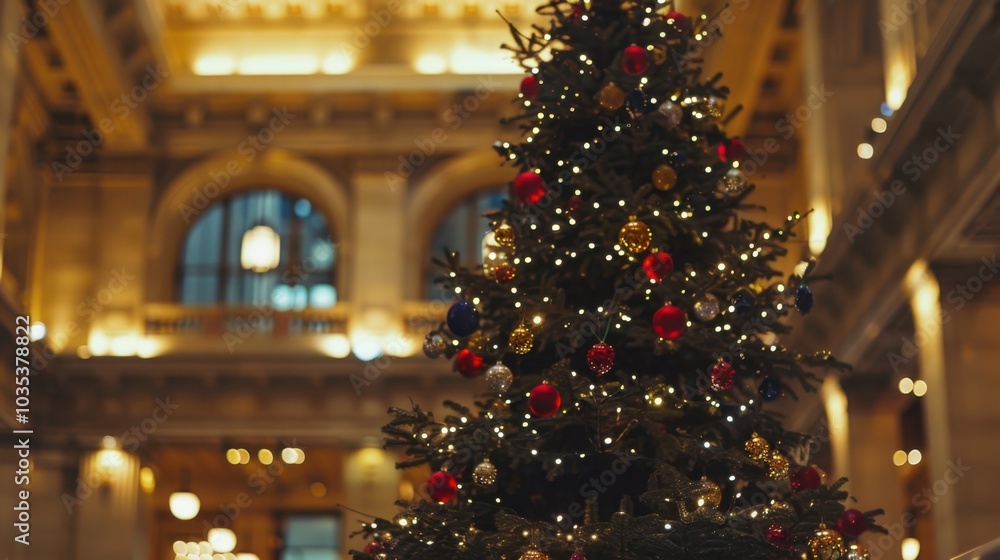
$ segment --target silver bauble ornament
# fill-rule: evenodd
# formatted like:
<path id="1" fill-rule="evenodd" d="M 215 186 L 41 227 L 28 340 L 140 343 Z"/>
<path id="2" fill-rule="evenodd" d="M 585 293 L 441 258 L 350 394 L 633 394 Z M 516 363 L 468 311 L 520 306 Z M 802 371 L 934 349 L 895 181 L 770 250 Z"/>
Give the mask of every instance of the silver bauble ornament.
<path id="1" fill-rule="evenodd" d="M 433 334 L 426 337 L 423 346 L 423 350 L 426 356 L 430 358 L 438 358 L 446 349 L 447 345 L 443 337 L 438 334 Z"/>
<path id="2" fill-rule="evenodd" d="M 747 181 L 742 172 L 734 168 L 727 171 L 723 178 L 719 179 L 718 187 L 719 191 L 729 195 L 737 195 L 743 192 L 747 185 Z"/>
<path id="3" fill-rule="evenodd" d="M 711 294 L 705 294 L 705 296 L 695 303 L 693 309 L 695 317 L 701 321 L 709 321 L 715 318 L 720 313 L 720 305 L 718 299 Z"/>
<path id="4" fill-rule="evenodd" d="M 488 368 L 485 374 L 486 381 L 490 387 L 494 392 L 503 393 L 509 388 L 513 380 L 513 375 L 510 369 L 502 363 L 498 363 Z"/>

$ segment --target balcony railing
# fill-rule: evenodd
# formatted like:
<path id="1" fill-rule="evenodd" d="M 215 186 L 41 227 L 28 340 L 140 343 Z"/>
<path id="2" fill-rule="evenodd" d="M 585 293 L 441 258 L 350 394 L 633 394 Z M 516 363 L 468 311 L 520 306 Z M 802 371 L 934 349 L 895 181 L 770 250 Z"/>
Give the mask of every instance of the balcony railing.
<path id="1" fill-rule="evenodd" d="M 145 334 L 159 336 L 218 336 L 226 332 L 240 332 L 249 329 L 256 333 L 276 337 L 296 337 L 347 333 L 348 312 L 345 305 L 324 310 L 278 311 L 269 306 L 247 307 L 196 307 L 173 304 L 149 304 L 146 308 L 144 323 Z"/>

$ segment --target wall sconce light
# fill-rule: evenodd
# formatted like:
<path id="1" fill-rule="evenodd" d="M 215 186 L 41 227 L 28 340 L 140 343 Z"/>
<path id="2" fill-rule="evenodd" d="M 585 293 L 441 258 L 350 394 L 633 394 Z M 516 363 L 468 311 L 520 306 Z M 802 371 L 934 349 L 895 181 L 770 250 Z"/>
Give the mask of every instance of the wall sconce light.
<path id="1" fill-rule="evenodd" d="M 182 474 L 182 480 L 180 490 L 171 494 L 169 498 L 169 508 L 172 514 L 177 518 L 181 520 L 190 520 L 197 516 L 200 510 L 200 500 L 194 493 L 189 490 L 189 482 L 190 476 L 189 472 L 185 470 Z"/>

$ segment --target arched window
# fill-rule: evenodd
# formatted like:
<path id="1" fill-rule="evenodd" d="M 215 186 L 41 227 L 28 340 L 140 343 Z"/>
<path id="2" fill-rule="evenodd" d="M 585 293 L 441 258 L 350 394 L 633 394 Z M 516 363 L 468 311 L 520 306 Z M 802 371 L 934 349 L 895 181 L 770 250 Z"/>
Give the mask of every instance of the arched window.
<path id="1" fill-rule="evenodd" d="M 270 305 L 279 311 L 330 308 L 336 303 L 336 292 L 333 283 L 336 253 L 325 217 L 308 200 L 291 196 L 276 190 L 261 190 L 237 194 L 214 203 L 200 215 L 187 233 L 178 267 L 177 298 L 181 303 L 191 305 L 225 305 L 229 306 Z"/>
<path id="2" fill-rule="evenodd" d="M 458 203 L 439 224 L 432 238 L 430 249 L 430 257 L 442 257 L 444 248 L 460 253 L 462 265 L 471 266 L 482 263 L 482 239 L 490 230 L 490 220 L 483 215 L 501 208 L 506 195 L 506 189 L 498 189 L 474 195 Z M 427 260 L 428 266 L 425 276 L 426 295 L 431 300 L 451 299 L 455 294 L 446 291 L 433 280 L 442 275 L 444 271 Z"/>

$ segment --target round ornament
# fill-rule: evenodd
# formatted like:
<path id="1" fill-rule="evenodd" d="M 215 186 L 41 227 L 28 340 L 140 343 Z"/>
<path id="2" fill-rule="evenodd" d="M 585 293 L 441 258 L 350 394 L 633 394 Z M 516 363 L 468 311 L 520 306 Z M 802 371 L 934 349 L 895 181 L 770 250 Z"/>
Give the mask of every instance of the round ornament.
<path id="1" fill-rule="evenodd" d="M 765 402 L 770 402 L 780 397 L 782 393 L 781 383 L 773 378 L 768 377 L 763 380 L 758 388 L 758 393 Z"/>
<path id="2" fill-rule="evenodd" d="M 720 143 L 717 148 L 717 154 L 720 160 L 726 163 L 728 163 L 740 160 L 745 154 L 745 150 L 741 140 L 737 137 L 734 137 Z"/>
<path id="3" fill-rule="evenodd" d="M 737 169 L 729 169 L 719 181 L 718 186 L 718 190 L 723 193 L 729 195 L 737 195 L 743 192 L 747 186 L 747 180 L 741 171 Z"/>
<path id="4" fill-rule="evenodd" d="M 808 542 L 809 556 L 811 560 L 840 560 L 845 551 L 843 539 L 840 533 L 834 530 L 827 528 L 825 524 L 821 524 L 815 532 L 813 536 Z"/>
<path id="5" fill-rule="evenodd" d="M 808 314 L 812 309 L 814 302 L 813 294 L 808 285 L 802 284 L 796 289 L 794 302 L 797 310 L 803 315 Z"/>
<path id="6" fill-rule="evenodd" d="M 485 487 L 493 485 L 496 481 L 497 477 L 497 468 L 487 459 L 485 459 L 474 468 L 472 475 L 473 480 L 477 485 Z"/>
<path id="7" fill-rule="evenodd" d="M 515 244 L 515 231 L 513 227 L 506 223 L 501 223 L 494 231 L 494 240 L 499 246 L 510 249 L 514 248 Z"/>
<path id="8" fill-rule="evenodd" d="M 455 303 L 451 306 L 447 314 L 446 321 L 447 325 L 452 332 L 460 337 L 468 336 L 475 332 L 479 327 L 479 314 L 474 304 L 468 301 L 463 300 Z"/>
<path id="9" fill-rule="evenodd" d="M 694 314 L 700 321 L 709 321 L 715 318 L 720 313 L 720 305 L 718 299 L 713 295 L 707 292 L 700 300 L 695 303 L 693 308 Z"/>
<path id="10" fill-rule="evenodd" d="M 575 195 L 571 196 L 567 202 L 567 210 L 570 212 L 576 212 L 582 205 L 582 197 Z"/>
<path id="11" fill-rule="evenodd" d="M 639 119 L 645 114 L 647 107 L 647 100 L 645 94 L 638 88 L 627 93 L 625 101 L 626 107 L 632 119 L 635 120 Z"/>
<path id="12" fill-rule="evenodd" d="M 683 108 L 679 105 L 669 100 L 662 103 L 658 108 L 658 112 L 663 118 L 664 123 L 668 129 L 672 129 L 678 126 L 684 118 Z"/>
<path id="13" fill-rule="evenodd" d="M 668 190 L 676 185 L 678 178 L 676 170 L 668 164 L 661 164 L 654 169 L 652 176 L 652 180 L 655 187 L 660 190 Z"/>
<path id="14" fill-rule="evenodd" d="M 791 487 L 796 491 L 811 490 L 819 488 L 822 482 L 822 478 L 819 472 L 812 467 L 805 467 L 790 474 L 789 478 Z"/>
<path id="15" fill-rule="evenodd" d="M 495 267 L 493 270 L 493 276 L 495 281 L 499 283 L 507 283 L 513 281 L 516 276 L 516 268 L 513 266 L 508 264 L 504 264 Z"/>
<path id="16" fill-rule="evenodd" d="M 599 91 L 596 97 L 598 104 L 603 108 L 610 111 L 614 111 L 620 108 L 625 102 L 625 92 L 613 82 L 610 82 Z"/>
<path id="17" fill-rule="evenodd" d="M 732 299 L 732 305 L 737 313 L 745 314 L 751 312 L 756 302 L 756 299 L 752 293 L 748 290 L 742 288 Z"/>
<path id="18" fill-rule="evenodd" d="M 690 495 L 696 508 L 700 508 L 707 507 L 714 508 L 718 507 L 721 502 L 722 494 L 720 487 L 711 481 L 704 478 L 693 484 Z"/>
<path id="19" fill-rule="evenodd" d="M 672 258 L 667 252 L 661 251 L 657 251 L 647 256 L 643 261 L 643 268 L 648 278 L 653 282 L 661 282 L 673 272 L 674 268 L 674 263 Z"/>
<path id="20" fill-rule="evenodd" d="M 624 225 L 619 232 L 619 242 L 629 254 L 635 255 L 646 251 L 649 247 L 652 239 L 652 235 L 650 229 L 645 223 L 640 221 L 634 216 L 629 216 L 629 222 Z"/>
<path id="21" fill-rule="evenodd" d="M 837 526 L 841 533 L 852 538 L 856 538 L 868 530 L 869 526 L 868 521 L 864 514 L 856 509 L 847 509 L 837 518 Z"/>
<path id="22" fill-rule="evenodd" d="M 768 542 L 775 546 L 784 550 L 788 550 L 791 546 L 791 539 L 789 531 L 786 527 L 774 524 L 768 528 L 767 537 Z"/>
<path id="23" fill-rule="evenodd" d="M 570 556 L 570 560 L 587 560 L 586 556 L 582 550 L 577 550 Z"/>
<path id="24" fill-rule="evenodd" d="M 463 376 L 468 378 L 472 378 L 476 377 L 482 373 L 483 358 L 468 349 L 462 349 L 456 354 L 453 369 L 458 372 Z"/>
<path id="25" fill-rule="evenodd" d="M 698 108 L 704 118 L 711 119 L 718 119 L 723 116 L 724 108 L 723 100 L 715 96 L 709 96 L 700 100 L 699 99 Z"/>
<path id="26" fill-rule="evenodd" d="M 437 358 L 446 351 L 447 344 L 442 336 L 438 334 L 430 334 L 425 339 L 423 346 L 423 350 L 426 356 L 430 358 Z"/>
<path id="27" fill-rule="evenodd" d="M 520 91 L 524 98 L 527 99 L 532 100 L 536 98 L 540 90 L 540 84 L 536 76 L 532 74 L 525 77 L 520 84 Z"/>
<path id="28" fill-rule="evenodd" d="M 640 74 L 646 71 L 650 65 L 650 58 L 648 50 L 635 44 L 634 44 L 624 50 L 623 68 L 626 73 L 634 75 Z"/>
<path id="29" fill-rule="evenodd" d="M 736 370 L 731 364 L 725 361 L 721 361 L 712 366 L 710 374 L 711 380 L 711 387 L 715 392 L 724 391 L 732 388 L 735 383 Z"/>
<path id="30" fill-rule="evenodd" d="M 548 418 L 554 416 L 558 411 L 561 405 L 561 396 L 558 390 L 550 384 L 539 384 L 529 393 L 529 410 L 536 416 L 543 418 Z"/>
<path id="31" fill-rule="evenodd" d="M 384 546 L 381 542 L 377 541 L 372 541 L 365 546 L 364 552 L 373 555 L 378 554 L 384 552 Z"/>
<path id="32" fill-rule="evenodd" d="M 544 179 L 537 173 L 533 171 L 525 171 L 518 175 L 513 182 L 513 186 L 515 194 L 519 201 L 523 204 L 536 204 L 545 196 L 546 192 Z"/>
<path id="33" fill-rule="evenodd" d="M 870 560 L 870 555 L 868 549 L 863 545 L 859 543 L 852 543 L 847 546 L 847 550 L 843 557 L 843 560 Z"/>
<path id="34" fill-rule="evenodd" d="M 754 432 L 746 443 L 745 446 L 745 450 L 750 458 L 754 461 L 761 462 L 768 460 L 771 452 L 770 446 L 766 439 Z"/>
<path id="35" fill-rule="evenodd" d="M 683 310 L 678 307 L 671 305 L 664 305 L 654 313 L 653 320 L 653 331 L 661 338 L 667 340 L 675 340 L 681 336 L 686 328 L 687 317 Z"/>
<path id="36" fill-rule="evenodd" d="M 491 390 L 498 393 L 502 393 L 508 390 L 513 380 L 513 374 L 507 366 L 499 362 L 487 369 L 485 374 L 485 378 Z"/>
<path id="37" fill-rule="evenodd" d="M 534 340 L 534 335 L 531 330 L 524 326 L 519 326 L 511 332 L 508 342 L 509 346 L 518 354 L 526 354 L 532 349 Z"/>
<path id="38" fill-rule="evenodd" d="M 457 482 L 454 476 L 443 471 L 439 471 L 432 474 L 428 480 L 427 487 L 428 494 L 435 502 L 449 502 L 457 496 Z"/>
<path id="39" fill-rule="evenodd" d="M 608 373 L 613 368 L 615 357 L 615 352 L 612 346 L 602 342 L 593 345 L 587 353 L 587 362 L 590 369 L 596 373 L 602 375 Z"/>
<path id="40" fill-rule="evenodd" d="M 535 548 L 530 548 L 522 554 L 519 558 L 519 560 L 550 560 L 550 556 L 542 552 Z"/>
<path id="41" fill-rule="evenodd" d="M 782 479 L 788 477 L 789 467 L 789 461 L 777 450 L 772 450 L 772 452 L 768 462 L 768 474 L 771 478 L 778 479 Z"/>

